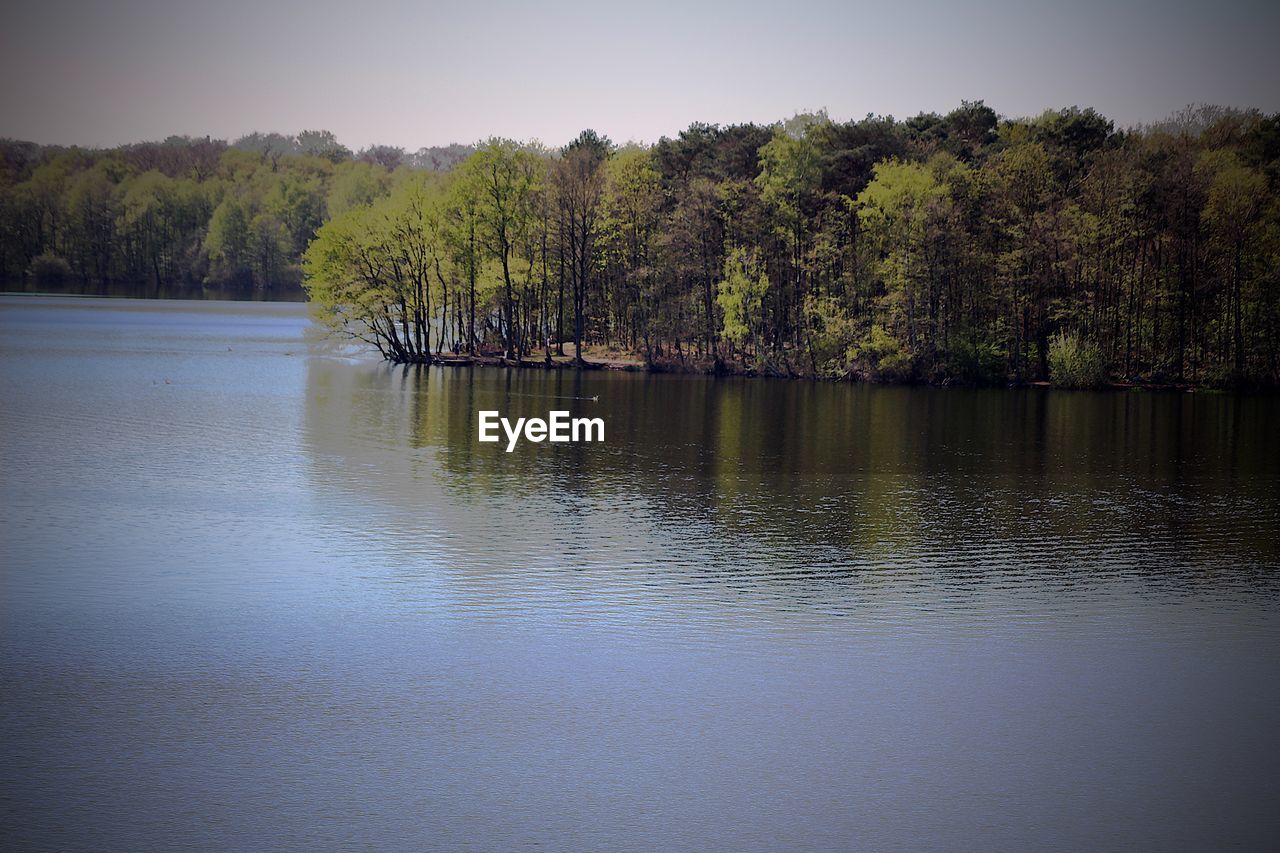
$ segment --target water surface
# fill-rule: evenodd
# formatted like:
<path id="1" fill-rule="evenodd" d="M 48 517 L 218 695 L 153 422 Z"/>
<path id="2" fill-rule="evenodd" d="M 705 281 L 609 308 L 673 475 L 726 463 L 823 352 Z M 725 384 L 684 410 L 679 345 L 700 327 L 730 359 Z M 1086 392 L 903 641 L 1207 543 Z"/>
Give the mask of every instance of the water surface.
<path id="1" fill-rule="evenodd" d="M 0 838 L 6 847 L 459 847 L 933 848 L 1265 846 L 1280 829 L 1280 499 L 1280 407 L 1274 398 L 1225 395 L 900 388 L 628 374 L 391 367 L 318 339 L 302 306 L 0 296 Z M 606 419 L 604 445 L 520 445 L 513 454 L 475 440 L 477 409 L 540 417 L 553 407 Z"/>

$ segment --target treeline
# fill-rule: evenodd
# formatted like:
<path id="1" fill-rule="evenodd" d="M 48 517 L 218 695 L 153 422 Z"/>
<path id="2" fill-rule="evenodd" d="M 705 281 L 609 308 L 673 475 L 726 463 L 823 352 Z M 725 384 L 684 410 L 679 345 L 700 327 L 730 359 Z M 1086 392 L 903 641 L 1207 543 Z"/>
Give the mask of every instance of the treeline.
<path id="1" fill-rule="evenodd" d="M 472 146 L 426 148 L 414 153 L 381 144 L 353 154 L 327 131 L 305 131 L 295 136 L 254 133 L 233 142 L 175 136 L 165 141 L 93 150 L 0 140 L 0 283 L 26 282 L 36 288 L 88 291 L 111 284 L 142 295 L 209 289 L 246 297 L 302 297 L 300 258 L 321 224 L 331 216 L 388 194 L 398 172 L 450 169 L 475 150 Z"/>
<path id="2" fill-rule="evenodd" d="M 333 324 L 398 361 L 422 361 L 443 348 L 499 349 L 509 358 L 563 354 L 569 340 L 578 359 L 586 344 L 631 351 L 658 368 L 943 382 L 1052 381 L 1081 387 L 1119 380 L 1163 383 L 1277 385 L 1280 329 L 1280 129 L 1277 116 L 1214 108 L 1191 109 L 1162 125 L 1122 132 L 1093 110 L 1070 108 L 1027 120 L 1002 120 L 980 101 L 946 114 L 835 123 L 820 113 L 769 126 L 697 126 L 651 147 L 617 147 L 589 130 L 558 152 L 493 139 L 447 175 L 412 175 L 372 205 L 352 208 L 323 227 L 307 255 L 310 294 Z"/>
<path id="3" fill-rule="evenodd" d="M 188 276 L 199 281 L 236 280 L 253 287 L 305 275 L 309 295 L 328 322 L 397 361 L 425 361 L 448 349 L 542 359 L 621 349 L 655 368 L 912 381 L 1205 384 L 1280 385 L 1280 116 L 1222 108 L 1192 108 L 1158 125 L 1122 131 L 1092 109 L 1059 109 L 1031 119 L 1002 119 L 982 102 L 966 102 L 948 114 L 835 122 L 818 113 L 769 126 L 699 124 L 649 147 L 617 145 L 589 130 L 561 150 L 504 140 L 413 155 L 377 146 L 355 155 L 327 134 L 253 135 L 232 145 L 188 140 L 98 152 L 40 150 L 25 159 L 5 146 L 3 270 L 35 276 L 47 266 L 74 275 Z"/>

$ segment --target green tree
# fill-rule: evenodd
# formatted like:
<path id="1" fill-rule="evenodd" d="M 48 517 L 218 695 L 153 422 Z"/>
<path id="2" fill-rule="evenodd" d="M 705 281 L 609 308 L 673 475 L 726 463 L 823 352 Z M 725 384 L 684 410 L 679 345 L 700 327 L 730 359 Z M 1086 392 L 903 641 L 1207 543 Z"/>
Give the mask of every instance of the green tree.
<path id="1" fill-rule="evenodd" d="M 876 166 L 874 179 L 857 198 L 859 220 L 876 254 L 874 269 L 881 288 L 872 323 L 896 341 L 896 351 L 915 367 L 925 355 L 933 355 L 937 341 L 935 296 L 940 271 L 929 241 L 931 227 L 945 217 L 948 200 L 945 188 L 926 165 L 889 160 Z M 878 342 L 875 350 L 884 349 Z"/>
<path id="2" fill-rule="evenodd" d="M 514 321 L 515 303 L 513 269 L 513 253 L 535 221 L 534 195 L 539 186 L 540 165 L 536 156 L 511 140 L 491 139 L 463 164 L 463 180 L 472 184 L 477 204 L 478 229 L 481 242 L 500 266 L 504 288 L 502 333 L 505 344 L 505 356 L 509 359 L 518 358 L 524 343 L 519 337 Z"/>
<path id="3" fill-rule="evenodd" d="M 723 316 L 722 335 L 740 354 L 745 364 L 748 351 L 753 352 L 763 365 L 758 340 L 758 333 L 762 320 L 762 302 L 769 289 L 769 278 L 759 267 L 758 261 L 753 252 L 741 247 L 731 251 L 725 261 L 723 278 L 718 285 L 717 300 Z"/>

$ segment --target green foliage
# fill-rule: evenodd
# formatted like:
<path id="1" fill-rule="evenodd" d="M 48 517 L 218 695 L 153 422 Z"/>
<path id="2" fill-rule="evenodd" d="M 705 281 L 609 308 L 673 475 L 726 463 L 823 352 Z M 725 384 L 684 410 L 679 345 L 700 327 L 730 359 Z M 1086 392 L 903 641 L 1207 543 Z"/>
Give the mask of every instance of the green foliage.
<path id="1" fill-rule="evenodd" d="M 73 274 L 71 267 L 66 260 L 50 252 L 46 252 L 32 259 L 28 273 L 37 284 L 44 286 L 58 286 L 71 279 Z"/>
<path id="2" fill-rule="evenodd" d="M 820 156 L 817 140 L 822 123 L 812 122 L 797 125 L 793 119 L 791 133 L 778 129 L 771 141 L 761 147 L 759 152 L 761 171 L 756 181 L 761 190 L 761 197 L 764 202 L 777 208 L 784 221 L 795 223 L 797 219 L 802 220 L 811 214 L 821 177 Z"/>
<path id="3" fill-rule="evenodd" d="M 1080 172 L 1090 155 L 1104 147 L 1113 136 L 1114 124 L 1090 108 L 1071 107 L 1063 110 L 1047 111 L 1031 124 L 1032 136 L 1051 155 L 1054 168 L 1060 179 L 1069 181 Z"/>
<path id="4" fill-rule="evenodd" d="M 947 193 L 931 169 L 925 164 L 890 161 L 876 165 L 874 179 L 857 198 L 859 220 L 877 254 L 869 265 L 879 283 L 877 323 L 861 351 L 870 358 L 873 372 L 897 379 L 907 379 L 932 338 L 932 318 L 927 315 L 938 273 L 927 239 L 937 222 L 947 216 Z"/>
<path id="5" fill-rule="evenodd" d="M 946 351 L 944 368 L 941 372 L 942 378 L 957 380 L 964 383 L 984 385 L 998 383 L 1006 380 L 1005 371 L 1008 357 L 996 342 L 961 333 L 953 337 Z"/>
<path id="6" fill-rule="evenodd" d="M 1079 389 L 1100 387 L 1108 382 L 1108 373 L 1104 357 L 1097 345 L 1074 333 L 1060 331 L 1050 339 L 1048 356 L 1051 382 L 1057 387 Z"/>
<path id="7" fill-rule="evenodd" d="M 307 291 L 332 321 L 395 358 L 418 359 L 447 344 L 517 356 L 569 341 L 635 353 L 656 368 L 720 369 L 728 362 L 781 373 L 929 381 L 1096 382 L 1106 369 L 1133 381 L 1280 385 L 1280 120 L 1251 110 L 1197 107 L 1149 128 L 1121 131 L 1091 109 L 1054 110 L 1032 119 L 1003 120 L 979 100 L 948 112 L 836 122 L 824 113 L 800 115 L 771 126 L 694 124 L 670 140 L 620 147 L 591 130 L 556 150 L 501 139 L 415 152 L 375 144 L 354 156 L 329 133 L 252 134 L 233 143 L 181 137 L 101 151 L 45 147 L 0 139 L 0 278 L 61 275 L 86 286 L 114 283 L 210 285 L 264 296 L 296 292 L 306 251 Z"/>
<path id="8" fill-rule="evenodd" d="M 834 297 L 810 294 L 806 297 L 805 310 L 813 365 L 816 373 L 823 378 L 844 378 L 850 374 L 854 345 L 858 332 L 855 320 L 842 301 Z"/>
<path id="9" fill-rule="evenodd" d="M 393 195 L 369 205 L 352 208 L 323 225 L 304 256 L 305 286 L 318 318 L 334 331 L 346 337 L 372 345 L 388 359 L 403 362 L 431 360 L 432 341 L 430 324 L 443 282 L 441 268 L 450 262 L 442 208 L 444 193 L 439 184 L 418 176 L 405 182 Z"/>
<path id="10" fill-rule="evenodd" d="M 666 198 L 650 150 L 629 147 L 616 153 L 604 163 L 605 182 L 598 231 L 600 238 L 599 266 L 601 274 L 616 284 L 619 295 L 628 307 L 627 319 L 640 328 L 645 358 L 651 364 L 654 356 L 653 339 L 659 336 L 670 336 L 674 329 L 669 312 L 664 311 L 664 303 L 678 299 L 678 293 L 673 293 L 668 277 L 658 275 L 657 264 L 661 250 L 658 241 L 662 224 L 662 208 Z"/>
<path id="11" fill-rule="evenodd" d="M 495 138 L 487 142 L 460 167 L 459 182 L 470 197 L 479 243 L 501 271 L 503 286 L 501 329 L 507 358 L 517 358 L 526 346 L 527 338 L 516 325 L 516 301 L 520 287 L 528 285 L 532 270 L 531 263 L 523 281 L 519 281 L 518 260 L 523 251 L 526 258 L 533 253 L 530 231 L 538 221 L 538 206 L 543 171 L 541 162 L 533 152 L 511 140 Z M 579 158 L 590 159 L 597 153 L 589 146 L 577 149 Z"/>
<path id="12" fill-rule="evenodd" d="M 317 157 L 322 157 L 335 163 L 340 163 L 351 157 L 351 150 L 339 143 L 333 133 L 323 130 L 304 130 L 298 134 L 297 141 L 298 150 L 304 154 Z"/>
<path id="13" fill-rule="evenodd" d="M 252 213 L 240 198 L 228 194 L 213 212 L 205 241 L 205 249 L 216 266 L 216 276 L 227 280 L 238 281 L 251 275 L 252 246 L 253 234 L 251 227 Z"/>
<path id="14" fill-rule="evenodd" d="M 763 298 L 769 287 L 768 277 L 759 270 L 751 252 L 740 248 L 733 250 L 725 260 L 723 277 L 718 286 L 716 301 L 722 312 L 723 319 L 722 336 L 738 347 L 742 347 L 755 339 L 755 333 L 761 319 L 761 307 Z"/>
<path id="15" fill-rule="evenodd" d="M 880 324 L 873 324 L 868 333 L 860 339 L 850 351 L 850 357 L 860 368 L 863 376 L 883 381 L 898 382 L 912 380 L 915 375 L 915 366 L 911 354 L 903 349 L 901 342 Z"/>
<path id="16" fill-rule="evenodd" d="M 356 162 L 344 165 L 336 171 L 330 185 L 327 200 L 327 208 L 330 215 L 336 216 L 354 208 L 371 204 L 375 199 L 385 196 L 391 189 L 391 175 L 384 167 L 366 162 Z"/>

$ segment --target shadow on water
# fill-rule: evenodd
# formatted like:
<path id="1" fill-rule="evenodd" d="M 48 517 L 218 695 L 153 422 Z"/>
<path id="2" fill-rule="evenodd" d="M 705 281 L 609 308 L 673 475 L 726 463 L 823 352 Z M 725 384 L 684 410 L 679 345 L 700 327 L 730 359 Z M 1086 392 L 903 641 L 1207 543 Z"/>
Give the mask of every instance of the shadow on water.
<path id="1" fill-rule="evenodd" d="M 384 366 L 314 359 L 308 371 L 306 428 L 317 473 L 353 493 L 399 509 L 405 526 L 394 539 L 410 552 L 444 538 L 453 564 L 505 581 L 562 581 L 590 571 L 594 587 L 643 585 L 656 595 L 684 586 L 745 592 L 757 605 L 845 610 L 867 600 L 930 599 L 944 608 L 986 595 L 1029 595 L 1046 608 L 1125 585 L 1138 593 L 1276 596 L 1280 536 L 1280 459 L 1267 431 L 1279 413 L 1274 399 L 1223 395 L 913 388 L 677 376 Z M 605 418 L 605 444 L 520 444 L 514 451 L 477 441 L 477 411 L 494 408 L 508 418 L 544 416 L 551 408 Z"/>

